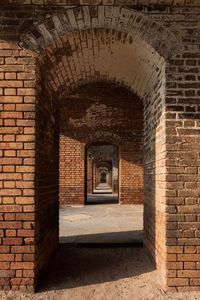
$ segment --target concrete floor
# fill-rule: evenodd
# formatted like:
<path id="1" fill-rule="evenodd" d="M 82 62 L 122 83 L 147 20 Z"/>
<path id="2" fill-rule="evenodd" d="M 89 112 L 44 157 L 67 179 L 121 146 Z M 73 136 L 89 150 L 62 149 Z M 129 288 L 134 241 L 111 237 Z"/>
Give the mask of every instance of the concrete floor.
<path id="1" fill-rule="evenodd" d="M 100 194 L 96 193 L 98 194 L 88 194 L 87 199 L 87 204 L 113 204 L 118 203 L 118 195 L 116 194 L 106 194 L 102 193 Z"/>
<path id="2" fill-rule="evenodd" d="M 143 205 L 124 205 L 120 206 L 119 204 L 98 204 L 96 205 L 87 205 L 83 207 L 63 206 L 60 209 L 60 243 L 87 244 L 141 244 L 143 239 Z"/>
<path id="3" fill-rule="evenodd" d="M 105 192 L 110 193 L 108 192 L 112 193 L 112 189 L 108 184 L 104 183 L 100 183 L 96 188 L 94 191 L 94 192 L 99 193 L 107 193 Z"/>

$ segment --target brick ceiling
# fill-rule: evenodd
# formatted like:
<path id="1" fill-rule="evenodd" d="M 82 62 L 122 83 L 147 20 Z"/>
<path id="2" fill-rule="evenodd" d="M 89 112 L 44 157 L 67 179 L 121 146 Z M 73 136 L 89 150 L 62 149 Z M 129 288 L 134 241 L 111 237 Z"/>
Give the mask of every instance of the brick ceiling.
<path id="1" fill-rule="evenodd" d="M 153 5 L 170 6 L 200 6 L 200 1 L 198 0 L 4 0 L 4 4 L 27 4 L 48 5 L 79 5 L 77 4 L 84 5 L 103 5 L 101 4 L 108 5 L 126 5 L 133 6 L 144 5 L 149 6 Z"/>

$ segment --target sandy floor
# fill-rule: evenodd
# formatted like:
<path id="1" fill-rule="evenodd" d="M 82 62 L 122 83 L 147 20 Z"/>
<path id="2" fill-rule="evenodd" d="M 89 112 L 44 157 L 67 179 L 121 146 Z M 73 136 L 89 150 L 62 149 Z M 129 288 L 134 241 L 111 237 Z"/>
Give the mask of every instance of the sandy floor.
<path id="1" fill-rule="evenodd" d="M 63 207 L 60 211 L 60 238 L 62 243 L 52 260 L 46 272 L 41 280 L 41 283 L 36 294 L 32 294 L 7 292 L 0 292 L 0 300 L 161 300 L 179 300 L 177 299 L 189 300 L 200 299 L 200 293 L 190 293 L 166 294 L 161 287 L 158 273 L 154 268 L 147 256 L 144 248 L 137 248 L 133 240 L 138 237 L 137 232 L 141 233 L 143 228 L 142 221 L 142 213 L 143 211 L 141 206 L 134 207 L 114 205 L 90 205 L 80 208 L 70 207 Z M 119 247 L 120 242 L 128 242 L 129 247 Z M 118 247 L 108 246 L 110 242 L 119 242 Z M 86 247 L 84 243 L 89 243 L 91 247 Z M 103 245 L 104 242 L 108 243 Z"/>
<path id="2" fill-rule="evenodd" d="M 0 293 L 0 300 L 79 300 L 139 300 L 143 299 L 154 300 L 161 299 L 165 300 L 174 299 L 182 299 L 187 300 L 200 299 L 200 293 L 190 293 L 166 294 L 160 286 L 159 276 L 148 259 L 143 248 L 89 248 L 61 245 L 60 248 L 51 263 L 45 275 L 42 280 L 41 286 L 35 295 L 31 294 L 5 293 Z"/>

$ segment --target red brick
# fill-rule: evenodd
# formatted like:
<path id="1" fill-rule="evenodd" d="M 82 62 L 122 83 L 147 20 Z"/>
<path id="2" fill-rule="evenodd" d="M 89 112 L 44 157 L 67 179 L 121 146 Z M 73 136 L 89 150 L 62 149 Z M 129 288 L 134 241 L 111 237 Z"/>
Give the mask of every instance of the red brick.
<path id="1" fill-rule="evenodd" d="M 16 216 L 16 220 L 20 220 L 23 221 L 27 220 L 30 221 L 35 220 L 35 214 L 33 213 L 18 213 Z"/>
<path id="2" fill-rule="evenodd" d="M 12 262 L 11 265 L 11 269 L 13 270 L 20 269 L 24 270 L 27 269 L 25 270 L 29 269 L 32 270 L 34 267 L 34 263 L 32 262 Z"/>
<path id="3" fill-rule="evenodd" d="M 186 262 L 199 261 L 200 259 L 200 254 L 179 254 L 178 257 L 178 261 L 188 261 Z"/>
<path id="4" fill-rule="evenodd" d="M 200 277 L 200 270 L 182 270 L 178 271 L 178 277 L 188 277 L 186 278 L 190 277 L 194 277 L 196 278 Z"/>
<path id="5" fill-rule="evenodd" d="M 6 270 L 10 269 L 10 263 L 8 262 L 1 262 L 0 260 L 0 269 L 2 270 Z"/>
<path id="6" fill-rule="evenodd" d="M 17 235 L 23 237 L 34 237 L 34 230 L 30 230 L 26 229 L 27 230 L 18 230 Z"/>
<path id="7" fill-rule="evenodd" d="M 33 254 L 23 254 L 23 261 L 34 261 L 35 257 Z M 29 276 L 28 275 L 28 277 L 29 277 Z"/>
<path id="8" fill-rule="evenodd" d="M 16 238 L 3 238 L 3 245 L 22 245 L 23 241 L 23 239 L 22 238 L 18 238 L 14 237 Z"/>
<path id="9" fill-rule="evenodd" d="M 8 237 L 16 237 L 16 230 L 6 230 L 6 232 L 5 236 Z"/>
<path id="10" fill-rule="evenodd" d="M 0 103 L 22 103 L 23 99 L 23 97 L 19 96 L 1 96 L 0 99 Z M 8 94 L 8 91 L 7 92 Z"/>
<path id="11" fill-rule="evenodd" d="M 22 222 L 18 221 L 19 222 L 14 221 L 16 222 L 5 221 L 7 222 L 0 222 L 0 228 L 5 229 L 12 229 L 10 228 L 15 229 L 22 228 Z"/>
<path id="12" fill-rule="evenodd" d="M 9 262 L 14 261 L 14 255 L 12 254 L 0 254 L 0 261 L 3 262 Z M 3 247 L 5 247 L 4 245 Z"/>
<path id="13" fill-rule="evenodd" d="M 22 206 L 18 205 L 1 205 L 1 212 L 22 212 Z"/>
<path id="14" fill-rule="evenodd" d="M 0 87 L 17 87 L 15 88 L 19 87 L 23 87 L 23 83 L 22 81 L 18 81 L 4 80 L 6 81 L 0 80 Z"/>
<path id="15" fill-rule="evenodd" d="M 168 278 L 167 281 L 167 285 L 170 286 L 177 286 L 175 287 L 181 286 L 185 286 L 189 285 L 189 279 L 187 278 Z"/>
<path id="16" fill-rule="evenodd" d="M 31 88 L 18 88 L 17 93 L 17 95 L 25 95 L 23 96 L 28 95 L 35 95 L 35 89 Z"/>
<path id="17" fill-rule="evenodd" d="M 23 270 L 23 276 L 26 277 L 33 278 L 34 277 L 34 273 L 33 270 Z"/>
<path id="18" fill-rule="evenodd" d="M 168 262 L 167 264 L 167 268 L 171 270 L 175 270 L 175 269 L 179 270 L 183 269 L 183 263 L 181 262 Z"/>
<path id="19" fill-rule="evenodd" d="M 0 279 L 6 277 L 11 277 L 11 278 L 15 275 L 15 271 L 13 270 L 0 270 Z"/>
<path id="20" fill-rule="evenodd" d="M 8 246 L 1 246 L 0 244 L 0 253 L 9 253 L 10 249 L 10 247 Z"/>
<path id="21" fill-rule="evenodd" d="M 34 246 L 27 245 L 25 246 L 12 246 L 11 248 L 11 252 L 14 253 L 34 253 Z"/>
<path id="22" fill-rule="evenodd" d="M 200 286 L 200 278 L 194 278 L 190 279 L 190 285 L 193 286 Z"/>

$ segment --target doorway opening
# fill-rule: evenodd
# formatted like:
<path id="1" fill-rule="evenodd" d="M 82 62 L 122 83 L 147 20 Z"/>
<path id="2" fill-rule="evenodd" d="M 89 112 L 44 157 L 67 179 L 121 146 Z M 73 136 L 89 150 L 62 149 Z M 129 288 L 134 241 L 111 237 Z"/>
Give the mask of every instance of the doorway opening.
<path id="1" fill-rule="evenodd" d="M 85 145 L 92 142 L 110 140 L 119 142 L 120 150 L 120 204 L 130 205 L 132 199 L 139 204 L 145 191 L 144 228 L 144 245 L 165 275 L 175 285 L 187 285 L 192 282 L 188 279 L 177 278 L 178 271 L 174 271 L 174 262 L 170 263 L 172 250 L 175 264 L 178 260 L 179 247 L 174 250 L 174 244 L 181 243 L 177 238 L 177 228 L 173 222 L 180 219 L 180 195 L 185 195 L 185 191 L 179 192 L 180 184 L 170 183 L 177 175 L 177 161 L 172 159 L 187 135 L 191 135 L 180 127 L 177 134 L 173 127 L 178 127 L 175 117 L 179 117 L 174 107 L 178 103 L 169 97 L 178 95 L 172 90 L 174 86 L 169 81 L 173 67 L 177 61 L 170 58 L 183 55 L 179 51 L 183 46 L 181 38 L 160 23 L 139 11 L 117 6 L 83 6 L 46 12 L 43 18 L 34 19 L 17 38 L 17 43 L 14 47 L 9 44 L 10 51 L 16 54 L 18 78 L 20 82 L 14 84 L 17 96 L 3 98 L 4 119 L 14 118 L 5 122 L 9 127 L 5 131 L 8 136 L 3 137 L 2 149 L 12 149 L 16 159 L 5 158 L 5 162 L 15 166 L 3 166 L 3 172 L 13 172 L 17 179 L 16 183 L 8 183 L 6 174 L 4 187 L 8 189 L 3 199 L 9 207 L 2 207 L 5 211 L 5 228 L 15 228 L 14 237 L 10 237 L 10 230 L 3 230 L 2 243 L 6 245 L 6 257 L 11 256 L 11 261 L 3 265 L 3 277 L 8 273 L 8 278 L 3 278 L 3 285 L 7 289 L 10 284 L 16 289 L 36 285 L 38 276 L 47 264 L 58 245 L 58 231 L 59 193 L 60 203 L 83 206 L 85 202 Z M 142 150 L 144 150 L 145 182 L 144 187 L 142 181 L 143 175 Z M 144 143 L 141 142 L 142 133 L 140 125 L 144 120 Z M 90 83 L 93 87 L 93 94 L 90 86 L 84 90 L 79 86 Z M 105 183 L 106 170 L 100 175 L 101 183 Z M 13 249 L 17 254 L 17 262 L 13 260 Z M 110 87 L 106 88 L 102 81 L 110 82 Z M 60 157 L 62 162 L 61 169 L 57 168 Z M 143 117 L 139 112 L 144 104 Z M 59 133 L 62 137 L 59 151 Z M 84 217 L 91 219 L 90 213 Z M 186 249 L 181 245 L 183 254 Z M 7 98 L 13 103 L 7 104 Z M 22 45 L 27 51 L 20 49 Z M 176 209 L 170 206 L 176 204 Z M 27 255 L 31 249 L 32 255 Z M 7 215 L 11 211 L 16 213 Z M 110 211 L 108 217 L 113 215 Z M 80 213 L 79 220 L 83 217 Z"/>
<path id="2" fill-rule="evenodd" d="M 113 204 L 119 202 L 119 152 L 118 147 L 111 144 L 105 143 L 99 143 L 97 144 L 93 144 L 87 147 L 86 148 L 86 204 Z"/>
<path id="3" fill-rule="evenodd" d="M 143 138 L 143 104 L 140 98 L 128 89 L 112 82 L 100 81 L 83 85 L 72 91 L 62 99 L 60 110 L 60 170 L 60 243 L 115 245 L 127 245 L 142 244 L 143 238 L 143 207 L 144 185 Z"/>

